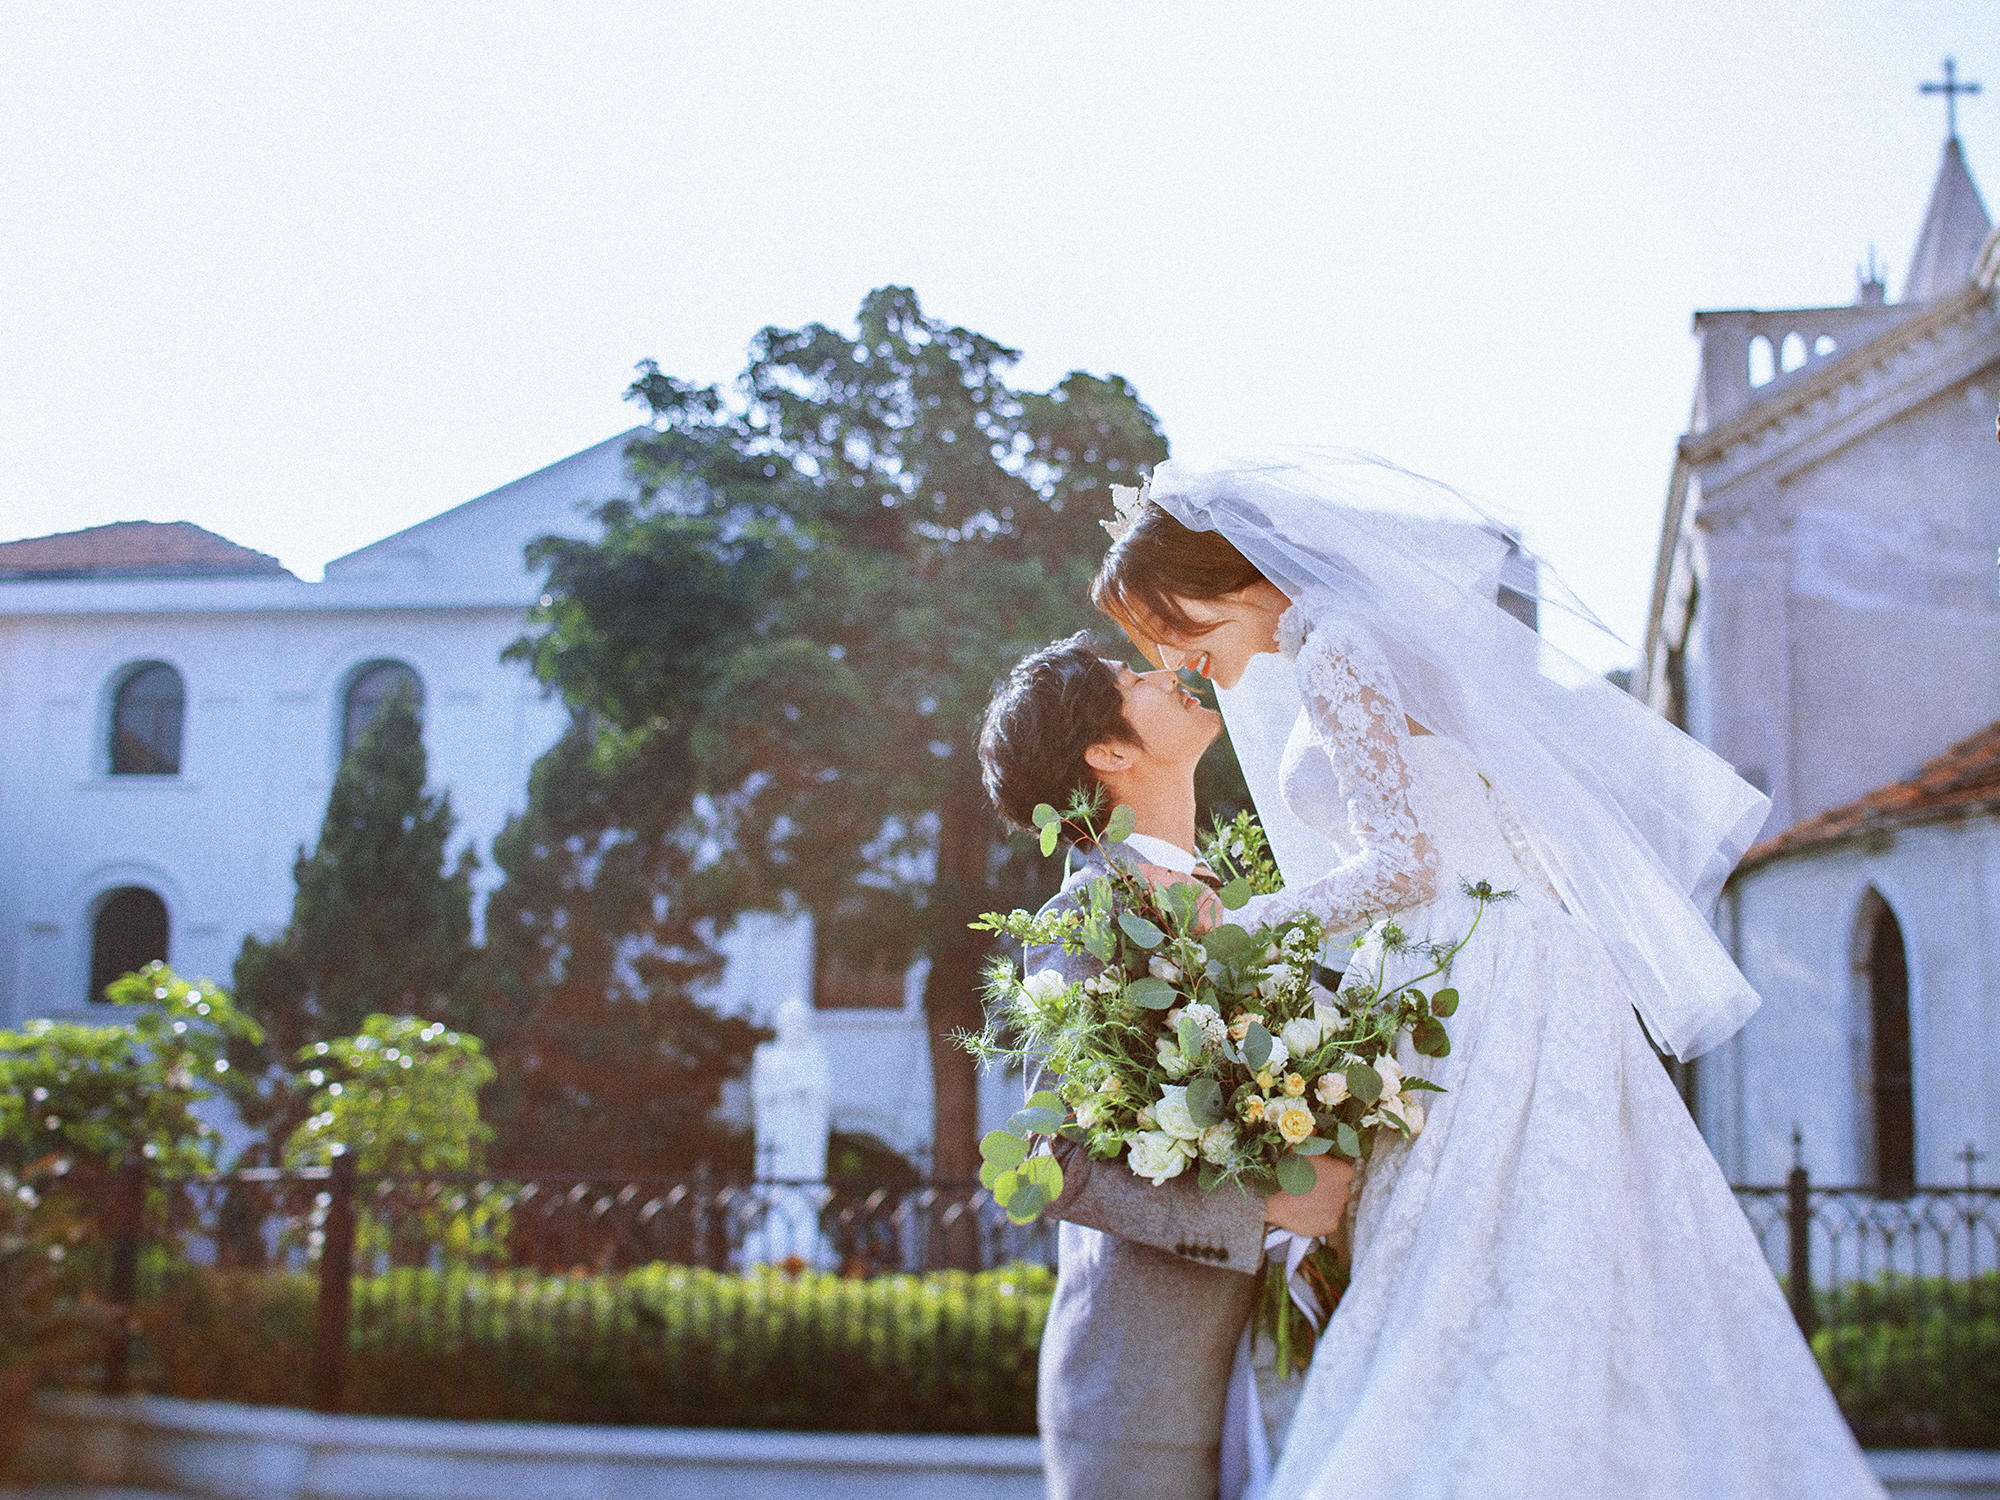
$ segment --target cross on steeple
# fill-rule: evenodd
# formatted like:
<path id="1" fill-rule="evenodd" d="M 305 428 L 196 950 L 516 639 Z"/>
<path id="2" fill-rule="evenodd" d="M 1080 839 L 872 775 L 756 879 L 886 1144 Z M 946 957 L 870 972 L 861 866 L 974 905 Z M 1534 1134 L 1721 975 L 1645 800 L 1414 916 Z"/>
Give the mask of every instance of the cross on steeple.
<path id="1" fill-rule="evenodd" d="M 1956 1154 L 1958 1160 L 1962 1162 L 1965 1168 L 1966 1184 L 1968 1193 L 1976 1188 L 1978 1164 L 1986 1159 L 1986 1153 L 1977 1149 L 1973 1142 L 1968 1141 L 1963 1150 Z"/>
<path id="2" fill-rule="evenodd" d="M 1959 82 L 1956 77 L 1955 60 L 1948 55 L 1943 62 L 1944 82 L 1924 82 L 1919 85 L 1920 95 L 1942 94 L 1945 98 L 1947 110 L 1947 139 L 1956 139 L 1956 100 L 1960 95 L 1971 96 L 1981 92 L 1981 84 L 1975 81 Z"/>

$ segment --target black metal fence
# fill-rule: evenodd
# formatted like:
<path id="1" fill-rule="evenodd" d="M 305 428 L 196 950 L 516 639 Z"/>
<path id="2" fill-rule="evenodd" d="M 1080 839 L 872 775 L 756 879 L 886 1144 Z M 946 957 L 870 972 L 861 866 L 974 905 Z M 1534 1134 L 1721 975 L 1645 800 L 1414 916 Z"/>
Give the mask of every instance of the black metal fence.
<path id="1" fill-rule="evenodd" d="M 884 1402 L 961 1431 L 1032 1430 L 1033 1362 L 1045 1299 L 1001 1279 L 940 1289 L 902 1273 L 1053 1264 L 1053 1225 L 1013 1226 L 977 1183 L 632 1180 L 579 1174 L 381 1176 L 356 1174 L 350 1158 L 330 1167 L 167 1178 L 128 1166 L 99 1194 L 108 1242 L 108 1300 L 128 1310 L 104 1350 L 100 1378 L 107 1393 L 143 1388 L 310 1405 L 419 1413 L 675 1421 L 675 1397 L 724 1383 L 767 1392 L 758 1420 L 812 1426 L 880 1423 Z M 284 1346 L 284 1358 L 259 1369 L 252 1348 Z"/>
<path id="2" fill-rule="evenodd" d="M 1047 1290 L 1009 1284 L 941 1291 L 897 1273 L 1054 1263 L 1053 1225 L 1013 1226 L 975 1183 L 651 1181 L 569 1174 L 357 1176 L 349 1161 L 327 1168 L 171 1178 L 128 1166 L 97 1193 L 106 1239 L 99 1269 L 112 1304 L 128 1310 L 102 1352 L 103 1389 L 162 1388 L 161 1368 L 172 1365 L 183 1392 L 342 1408 L 377 1410 L 680 1421 L 664 1390 L 763 1385 L 775 1393 L 754 1419 L 808 1426 L 872 1424 L 885 1416 L 859 1399 L 923 1410 L 957 1431 L 1032 1430 L 1033 1362 Z M 2000 1276 L 2000 1187 L 1919 1188 L 1901 1196 L 1815 1184 L 1798 1168 L 1783 1185 L 1738 1185 L 1737 1197 L 1806 1333 L 1845 1311 L 1844 1288 L 1889 1286 L 1905 1304 Z M 246 1349 L 282 1346 L 286 1366 L 250 1375 Z"/>

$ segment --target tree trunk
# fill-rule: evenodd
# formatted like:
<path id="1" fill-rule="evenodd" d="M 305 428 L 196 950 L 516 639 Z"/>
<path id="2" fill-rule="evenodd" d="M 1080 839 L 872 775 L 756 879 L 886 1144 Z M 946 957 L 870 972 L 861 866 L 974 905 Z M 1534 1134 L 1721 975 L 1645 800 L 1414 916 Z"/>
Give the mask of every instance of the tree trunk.
<path id="1" fill-rule="evenodd" d="M 955 1031 L 977 1031 L 985 1024 L 980 992 L 987 940 L 966 926 L 991 904 L 986 878 L 992 816 L 975 781 L 969 797 L 961 789 L 942 809 L 937 883 L 933 895 L 934 946 L 926 993 L 934 1087 L 933 1175 L 943 1179 L 976 1177 L 979 1169 L 978 1075 L 974 1059 L 952 1039 Z"/>

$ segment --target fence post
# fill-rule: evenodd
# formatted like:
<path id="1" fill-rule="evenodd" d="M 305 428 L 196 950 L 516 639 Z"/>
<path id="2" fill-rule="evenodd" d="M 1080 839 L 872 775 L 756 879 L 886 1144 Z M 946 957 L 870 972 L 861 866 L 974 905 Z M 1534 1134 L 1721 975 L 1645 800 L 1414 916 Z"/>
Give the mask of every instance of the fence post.
<path id="1" fill-rule="evenodd" d="M 107 1297 L 114 1315 L 106 1343 L 102 1387 L 103 1395 L 122 1396 L 129 1392 L 134 1309 L 137 1299 L 137 1277 L 145 1191 L 145 1163 L 138 1157 L 122 1163 L 113 1180 L 109 1219 L 113 1243 Z"/>
<path id="2" fill-rule="evenodd" d="M 1810 1260 L 1810 1181 L 1802 1156 L 1802 1138 L 1795 1128 L 1794 1135 L 1795 1161 L 1787 1178 L 1788 1266 L 1788 1288 L 1791 1307 L 1802 1334 L 1809 1339 L 1817 1328 Z"/>
<path id="3" fill-rule="evenodd" d="M 339 1412 L 343 1403 L 349 1336 L 353 1252 L 356 1226 L 356 1168 L 353 1153 L 343 1153 L 332 1158 L 329 1182 L 329 1202 L 323 1228 L 316 1316 L 312 1390 L 314 1409 L 323 1412 Z"/>

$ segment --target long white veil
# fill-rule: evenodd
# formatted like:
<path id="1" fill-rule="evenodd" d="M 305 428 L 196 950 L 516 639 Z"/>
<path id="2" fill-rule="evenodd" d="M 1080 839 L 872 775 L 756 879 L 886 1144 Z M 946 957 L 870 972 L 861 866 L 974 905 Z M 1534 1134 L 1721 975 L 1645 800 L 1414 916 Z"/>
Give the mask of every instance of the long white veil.
<path id="1" fill-rule="evenodd" d="M 1545 608 L 1579 609 L 1547 569 L 1523 569 L 1517 542 L 1456 491 L 1369 456 L 1336 450 L 1288 450 L 1275 457 L 1196 468 L 1168 461 L 1154 470 L 1147 495 L 1190 529 L 1219 531 L 1289 597 L 1337 614 L 1373 638 L 1390 667 L 1405 712 L 1428 729 L 1456 741 L 1510 802 L 1569 910 L 1589 923 L 1606 946 L 1655 1042 L 1679 1058 L 1695 1057 L 1734 1034 L 1760 1002 L 1711 930 L 1707 916 L 1724 880 L 1763 824 L 1769 801 L 1701 745 L 1554 647 L 1496 601 L 1503 582 Z M 1231 736 L 1288 885 L 1312 879 L 1339 854 L 1292 816 L 1278 795 L 1278 761 L 1300 707 L 1289 669 L 1275 657 L 1257 657 L 1239 687 L 1220 696 Z"/>

